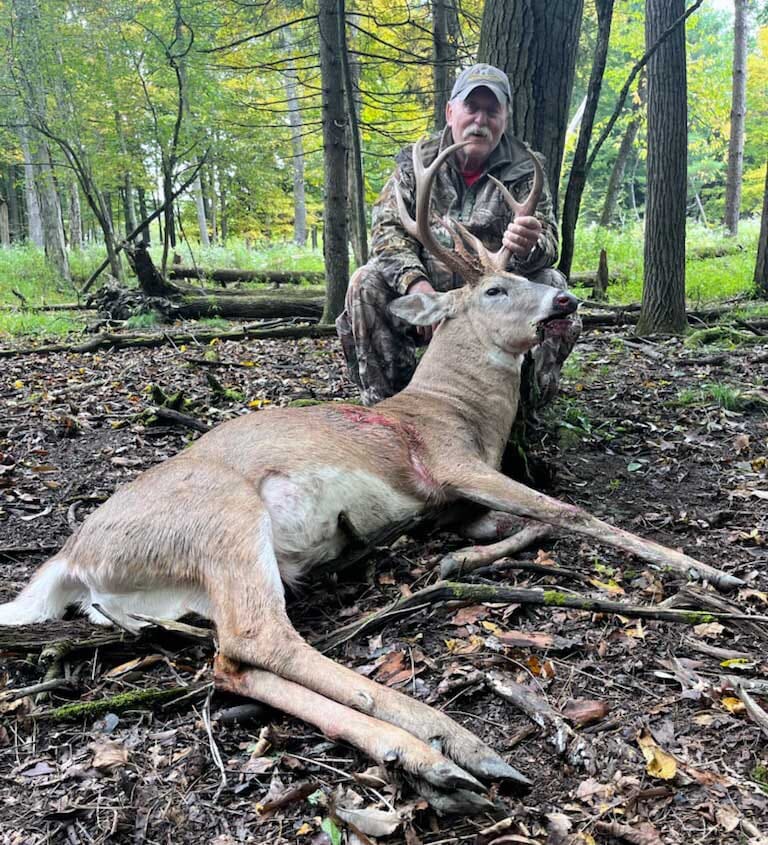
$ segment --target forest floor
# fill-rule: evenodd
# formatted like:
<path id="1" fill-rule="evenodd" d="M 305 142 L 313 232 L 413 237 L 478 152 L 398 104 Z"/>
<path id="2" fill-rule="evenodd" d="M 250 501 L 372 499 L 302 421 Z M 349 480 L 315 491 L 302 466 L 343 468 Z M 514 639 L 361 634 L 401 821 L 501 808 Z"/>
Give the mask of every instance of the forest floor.
<path id="1" fill-rule="evenodd" d="M 752 684 L 754 701 L 768 707 L 768 625 L 738 622 L 683 625 L 612 614 L 489 603 L 467 606 L 430 605 L 376 633 L 353 638 L 331 652 L 335 659 L 443 709 L 487 741 L 534 782 L 527 795 L 495 787 L 499 816 L 439 818 L 406 787 L 360 776 L 372 764 L 350 748 L 330 741 L 305 724 L 264 709 L 232 722 L 232 699 L 210 691 L 212 644 L 157 631 L 136 640 L 128 634 L 101 645 L 80 641 L 94 630 L 81 622 L 51 665 L 39 662 L 40 650 L 61 635 L 45 625 L 38 643 L 0 650 L 0 829 L 3 843 L 312 843 L 384 841 L 437 845 L 507 843 L 764 843 L 768 832 L 768 737 L 745 710 L 727 677 L 739 675 Z M 727 350 L 690 349 L 674 339 L 640 343 L 624 330 L 585 333 L 568 371 L 549 434 L 535 455 L 551 469 L 550 494 L 742 577 L 749 585 L 727 599 L 744 612 L 768 615 L 768 341 Z M 160 398 L 184 391 L 184 412 L 207 424 L 292 401 L 353 398 L 335 340 L 233 342 L 81 354 L 29 355 L 4 361 L 0 384 L 0 599 L 9 599 L 79 522 L 120 484 L 175 452 L 198 435 L 154 418 L 149 410 Z M 294 624 L 308 637 L 324 634 L 438 580 L 433 561 L 463 543 L 451 534 L 402 539 L 351 572 L 312 581 L 289 603 Z M 510 567 L 493 579 L 512 586 L 561 588 L 635 604 L 659 603 L 684 589 L 679 575 L 652 570 L 590 541 L 566 537 L 519 558 L 577 570 L 572 581 Z M 593 720 L 575 733 L 598 752 L 586 770 L 556 752 L 547 734 L 484 683 L 490 670 L 501 670 L 571 717 L 579 702 Z M 102 713 L 69 720 L 57 708 L 68 702 L 94 702 L 124 693 L 180 688 L 187 694 L 153 706 L 114 698 Z M 14 691 L 41 681 L 52 664 L 70 688 L 13 698 Z M 699 587 L 687 597 L 699 606 L 715 592 Z M 746 655 L 725 664 L 731 651 Z"/>

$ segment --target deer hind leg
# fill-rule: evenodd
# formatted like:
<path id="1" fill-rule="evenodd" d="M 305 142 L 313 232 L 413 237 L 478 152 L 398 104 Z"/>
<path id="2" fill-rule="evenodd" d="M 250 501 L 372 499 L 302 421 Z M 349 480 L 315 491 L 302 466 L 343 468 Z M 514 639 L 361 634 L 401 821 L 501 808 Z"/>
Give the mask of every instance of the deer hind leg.
<path id="1" fill-rule="evenodd" d="M 246 535 L 220 546 L 227 558 L 211 574 L 206 585 L 212 601 L 222 657 L 218 664 L 217 684 L 269 703 L 348 741 L 381 763 L 395 763 L 416 779 L 447 793 L 481 792 L 483 788 L 473 775 L 488 778 L 509 778 L 525 783 L 529 782 L 474 735 L 443 714 L 392 689 L 384 687 L 325 657 L 304 641 L 288 620 L 277 561 L 272 548 L 268 514 L 264 510 Z M 233 669 L 232 662 L 246 667 Z"/>
<path id="2" fill-rule="evenodd" d="M 559 533 L 554 526 L 532 520 L 521 520 L 514 519 L 509 523 L 511 530 L 510 534 L 497 542 L 484 545 L 469 546 L 454 551 L 444 557 L 440 562 L 440 576 L 445 579 L 469 572 L 483 566 L 488 565 L 504 557 L 515 555 L 533 544 L 552 537 Z M 476 522 L 472 528 L 476 533 L 465 535 L 475 539 L 487 539 L 488 535 L 483 529 L 495 523 L 505 524 L 502 518 L 512 516 L 496 511 L 492 511 Z"/>
<path id="3" fill-rule="evenodd" d="M 744 584 L 742 580 L 675 550 L 643 538 L 598 519 L 580 508 L 554 499 L 510 479 L 480 462 L 473 462 L 470 458 L 463 462 L 457 461 L 463 468 L 460 478 L 450 466 L 437 474 L 440 480 L 452 489 L 454 495 L 493 510 L 500 510 L 546 523 L 562 533 L 567 532 L 587 536 L 660 567 L 666 567 L 694 578 L 707 580 L 719 589 L 729 590 Z"/>

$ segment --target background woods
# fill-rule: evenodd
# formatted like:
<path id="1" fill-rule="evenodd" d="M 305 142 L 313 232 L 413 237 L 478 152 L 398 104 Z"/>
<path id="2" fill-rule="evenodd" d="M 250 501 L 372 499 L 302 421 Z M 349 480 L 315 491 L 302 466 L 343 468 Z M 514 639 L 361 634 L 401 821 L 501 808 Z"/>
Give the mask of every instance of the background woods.
<path id="1" fill-rule="evenodd" d="M 1 0 L 4 60 L 0 72 L 0 243 L 7 247 L 28 242 L 42 247 L 59 280 L 69 283 L 73 259 L 86 278 L 96 266 L 99 246 L 113 278 L 127 278 L 120 243 L 155 211 L 155 221 L 141 230 L 164 274 L 175 251 L 187 262 L 199 260 L 198 248 L 244 241 L 250 245 L 289 240 L 323 246 L 327 284 L 325 318 L 332 319 L 342 306 L 351 255 L 357 265 L 365 260 L 370 208 L 400 147 L 442 126 L 444 106 L 457 70 L 479 58 L 507 69 L 513 85 L 512 130 L 547 156 L 548 175 L 563 227 L 562 270 L 569 272 L 585 243 L 597 243 L 589 227 L 624 227 L 643 225 L 646 232 L 644 330 L 679 330 L 685 317 L 685 219 L 738 231 L 739 220 L 763 213 L 767 151 L 768 14 L 759 0 L 658 3 L 653 0 L 550 2 L 479 0 L 383 3 L 378 0 L 295 0 L 242 5 L 231 0 L 115 3 Z M 765 279 L 763 248 L 754 267 L 755 280 Z"/>

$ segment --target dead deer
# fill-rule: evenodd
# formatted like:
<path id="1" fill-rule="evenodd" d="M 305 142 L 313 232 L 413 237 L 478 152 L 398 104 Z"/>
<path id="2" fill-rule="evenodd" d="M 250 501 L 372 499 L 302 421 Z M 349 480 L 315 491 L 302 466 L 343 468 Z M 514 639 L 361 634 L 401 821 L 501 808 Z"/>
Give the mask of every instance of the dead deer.
<path id="1" fill-rule="evenodd" d="M 593 538 L 650 561 L 711 577 L 716 571 L 680 553 L 642 539 L 503 476 L 497 470 L 517 409 L 522 356 L 546 335 L 563 331 L 578 302 L 572 295 L 505 272 L 506 252 L 491 255 L 478 242 L 474 246 L 485 267 L 477 269 L 464 246 L 470 235 L 446 220 L 456 242 L 454 251 L 442 246 L 428 229 L 429 196 L 435 172 L 458 145 L 447 148 L 425 170 L 418 144 L 413 153 L 417 171 L 416 223 L 401 209 L 406 227 L 448 265 L 463 274 L 467 286 L 451 292 L 405 296 L 392 303 L 395 314 L 415 325 L 440 324 L 408 388 L 371 408 L 341 403 L 257 412 L 220 425 L 183 452 L 137 477 L 90 515 L 57 555 L 48 560 L 16 599 L 0 607 L 0 624 L 19 625 L 61 617 L 69 605 L 78 605 L 95 624 L 106 622 L 94 603 L 127 628 L 139 628 L 135 614 L 175 619 L 192 610 L 215 621 L 220 646 L 215 675 L 218 687 L 258 699 L 317 726 L 330 737 L 344 739 L 382 764 L 398 764 L 437 808 L 447 811 L 476 811 L 488 806 L 479 778 L 527 781 L 494 751 L 446 715 L 340 665 L 310 647 L 293 628 L 286 613 L 283 583 L 296 584 L 317 563 L 340 557 L 352 538 L 371 536 L 392 524 L 449 504 L 513 514 Z M 534 208 L 538 198 L 533 190 L 524 207 Z"/>

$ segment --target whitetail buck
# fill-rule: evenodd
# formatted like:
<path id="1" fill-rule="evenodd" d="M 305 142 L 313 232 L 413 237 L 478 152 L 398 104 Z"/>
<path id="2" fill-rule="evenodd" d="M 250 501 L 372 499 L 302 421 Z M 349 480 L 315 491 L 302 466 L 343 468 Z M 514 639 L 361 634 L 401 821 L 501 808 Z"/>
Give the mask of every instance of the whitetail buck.
<path id="1" fill-rule="evenodd" d="M 514 481 L 496 471 L 517 410 L 522 356 L 547 335 L 564 331 L 578 303 L 572 295 L 504 272 L 507 253 L 489 254 L 476 242 L 485 271 L 476 270 L 461 241 L 470 236 L 446 221 L 456 240 L 455 252 L 440 245 L 428 229 L 429 195 L 435 171 L 458 145 L 445 149 L 427 170 L 422 167 L 419 144 L 413 153 L 417 174 L 416 224 L 400 206 L 406 227 L 448 265 L 464 275 L 467 286 L 450 292 L 404 296 L 393 303 L 394 313 L 413 324 L 440 324 L 408 388 L 372 408 L 336 403 L 298 409 L 276 409 L 243 416 L 219 426 L 178 455 L 140 475 L 95 511 L 13 602 L 0 607 L 0 624 L 17 625 L 61 617 L 69 605 L 79 605 L 94 623 L 105 623 L 95 603 L 126 628 L 140 627 L 133 613 L 174 619 L 192 610 L 215 621 L 219 644 L 215 681 L 222 688 L 258 699 L 316 725 L 329 736 L 347 740 L 377 761 L 399 765 L 439 809 L 471 811 L 488 806 L 479 779 L 524 779 L 488 746 L 442 713 L 341 666 L 310 647 L 293 628 L 286 613 L 283 584 L 301 580 L 314 565 L 340 556 L 353 536 L 372 536 L 390 524 L 452 503 L 513 514 L 602 541 L 651 562 L 710 576 L 717 572 L 691 558 L 621 530 Z M 534 190 L 520 212 L 535 208 L 537 197 Z"/>

